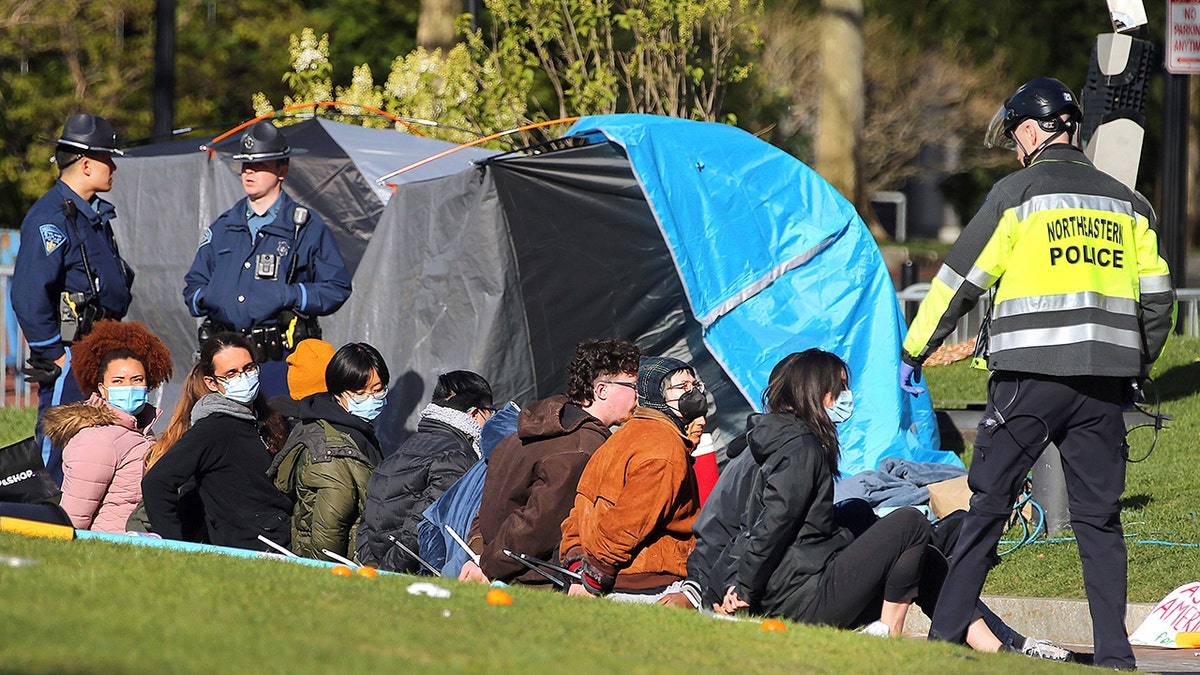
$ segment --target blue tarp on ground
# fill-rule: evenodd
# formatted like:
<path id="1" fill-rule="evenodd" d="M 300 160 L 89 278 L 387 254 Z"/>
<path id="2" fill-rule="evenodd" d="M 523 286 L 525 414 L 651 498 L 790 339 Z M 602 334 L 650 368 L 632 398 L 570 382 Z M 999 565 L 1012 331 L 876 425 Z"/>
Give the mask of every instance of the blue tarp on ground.
<path id="1" fill-rule="evenodd" d="M 897 374 L 901 342 L 906 329 L 895 292 L 875 240 L 850 203 L 804 163 L 734 126 L 641 115 L 582 117 L 570 132 L 575 135 L 597 135 L 624 148 L 676 262 L 693 313 L 704 328 L 705 344 L 749 400 L 757 408 L 771 368 L 788 353 L 817 346 L 840 355 L 849 365 L 856 412 L 840 429 L 843 475 L 875 469 L 884 457 L 962 465 L 954 453 L 939 450 L 937 428 L 929 395 L 914 398 L 899 391 Z"/>

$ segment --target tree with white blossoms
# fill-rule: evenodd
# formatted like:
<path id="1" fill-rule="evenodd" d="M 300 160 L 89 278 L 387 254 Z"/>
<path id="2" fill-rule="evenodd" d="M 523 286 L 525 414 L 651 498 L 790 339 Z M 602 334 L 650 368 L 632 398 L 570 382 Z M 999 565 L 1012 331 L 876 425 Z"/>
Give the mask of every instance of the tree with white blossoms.
<path id="1" fill-rule="evenodd" d="M 485 58 L 477 59 L 472 50 L 482 44 L 477 36 L 455 46 L 443 55 L 440 49 L 428 51 L 422 47 L 395 59 L 385 85 L 376 85 L 367 63 L 354 68 L 350 86 L 333 85 L 328 34 L 317 37 L 312 29 L 305 27 L 299 37 L 293 35 L 290 44 L 292 71 L 284 74 L 283 79 L 293 93 L 283 98 L 283 106 L 335 101 L 383 110 L 397 117 L 435 121 L 443 126 L 433 129 L 422 127 L 421 134 L 458 142 L 474 139 L 477 135 L 455 129 L 508 129 L 524 123 L 529 86 L 520 82 L 513 84 L 503 81 L 494 63 Z M 393 126 L 394 122 L 382 117 L 360 116 L 352 109 L 344 109 L 355 116 L 346 120 L 377 128 Z M 266 95 L 261 92 L 254 95 L 253 104 L 257 115 L 269 114 L 275 109 Z M 331 111 L 321 115 L 336 118 L 339 113 Z"/>
<path id="2" fill-rule="evenodd" d="M 292 71 L 282 77 L 291 90 L 283 105 L 334 100 L 379 108 L 399 117 L 433 120 L 444 126 L 424 134 L 461 142 L 473 136 L 448 127 L 468 128 L 489 134 L 534 122 L 579 115 L 637 112 L 714 121 L 734 121 L 722 105 L 729 85 L 745 80 L 752 70 L 746 55 L 760 48 L 755 20 L 762 12 L 757 0 L 484 0 L 492 23 L 488 31 L 470 28 L 469 17 L 460 17 L 457 30 L 464 40 L 447 51 L 420 48 L 395 58 L 385 84 L 376 86 L 367 64 L 355 68 L 349 87 L 334 86 L 328 39 L 307 27 L 290 41 Z M 268 114 L 274 107 L 261 91 L 253 100 L 256 114 Z M 385 119 L 356 118 L 361 124 L 389 126 Z"/>

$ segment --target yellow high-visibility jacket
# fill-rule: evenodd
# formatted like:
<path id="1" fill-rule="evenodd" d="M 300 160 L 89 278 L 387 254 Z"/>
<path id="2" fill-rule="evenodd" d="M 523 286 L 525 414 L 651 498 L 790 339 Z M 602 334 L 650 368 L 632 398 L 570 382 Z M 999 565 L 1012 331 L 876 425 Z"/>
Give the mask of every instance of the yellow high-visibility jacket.
<path id="1" fill-rule="evenodd" d="M 940 344 L 983 293 L 994 286 L 993 307 L 981 331 L 976 353 L 986 358 L 989 369 L 1063 376 L 1137 376 L 1147 374 L 1166 342 L 1175 317 L 1175 294 L 1166 263 L 1159 254 L 1155 215 L 1142 196 L 1093 166 L 1081 150 L 1064 143 L 1048 146 L 1030 166 L 999 181 L 953 247 L 921 305 L 904 342 L 902 358 L 913 366 L 922 363 Z"/>

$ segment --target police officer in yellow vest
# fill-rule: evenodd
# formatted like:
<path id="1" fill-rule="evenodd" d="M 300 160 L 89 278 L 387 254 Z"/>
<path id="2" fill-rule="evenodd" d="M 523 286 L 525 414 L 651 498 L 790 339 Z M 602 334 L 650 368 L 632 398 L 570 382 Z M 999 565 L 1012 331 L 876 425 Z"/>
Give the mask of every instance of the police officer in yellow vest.
<path id="1" fill-rule="evenodd" d="M 993 291 L 993 307 L 978 340 L 976 358 L 991 370 L 987 408 L 980 424 L 968 481 L 974 495 L 930 629 L 930 638 L 962 642 L 1011 507 L 1032 464 L 1051 441 L 1060 449 L 1065 469 L 1072 526 L 1079 545 L 1085 587 L 1093 623 L 1096 666 L 1131 669 L 1136 665 L 1124 626 L 1127 562 L 1118 502 L 1124 489 L 1126 459 L 1122 410 L 1135 379 L 1146 376 L 1162 350 L 1173 323 L 1175 296 L 1166 264 L 1159 254 L 1155 215 L 1142 196 L 1093 166 L 1077 145 L 1081 111 L 1072 91 L 1056 79 L 1041 77 L 1022 85 L 995 115 L 985 145 L 1013 147 L 1024 168 L 999 181 L 949 253 L 911 325 L 903 347 L 900 388 L 915 395 L 924 391 L 919 381 L 919 368 L 984 292 Z"/>

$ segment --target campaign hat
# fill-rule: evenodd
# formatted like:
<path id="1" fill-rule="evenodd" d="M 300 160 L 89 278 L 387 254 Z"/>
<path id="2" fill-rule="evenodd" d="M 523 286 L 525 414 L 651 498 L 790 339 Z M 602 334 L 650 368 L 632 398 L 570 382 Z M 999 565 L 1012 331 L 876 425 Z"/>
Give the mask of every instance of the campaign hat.
<path id="1" fill-rule="evenodd" d="M 303 149 L 290 147 L 286 138 L 282 132 L 270 122 L 266 120 L 260 120 L 252 125 L 242 134 L 239 144 L 239 150 L 228 156 L 230 161 L 251 162 L 284 159 L 307 151 Z"/>
<path id="2" fill-rule="evenodd" d="M 124 152 L 117 148 L 117 136 L 111 124 L 101 116 L 85 113 L 81 113 L 70 116 L 65 124 L 60 138 L 53 142 L 68 149 L 82 153 L 91 152 L 122 156 Z"/>

